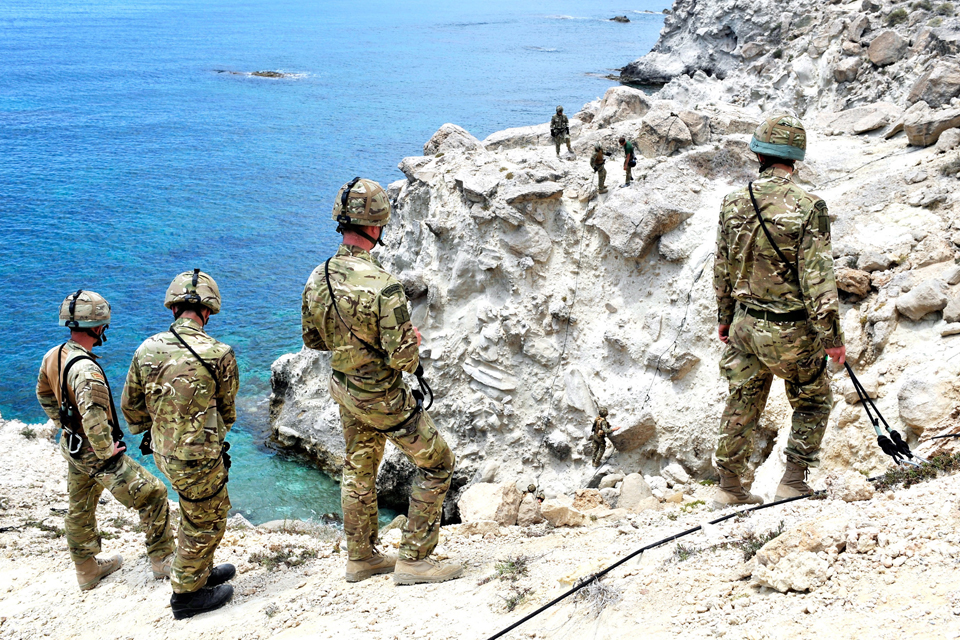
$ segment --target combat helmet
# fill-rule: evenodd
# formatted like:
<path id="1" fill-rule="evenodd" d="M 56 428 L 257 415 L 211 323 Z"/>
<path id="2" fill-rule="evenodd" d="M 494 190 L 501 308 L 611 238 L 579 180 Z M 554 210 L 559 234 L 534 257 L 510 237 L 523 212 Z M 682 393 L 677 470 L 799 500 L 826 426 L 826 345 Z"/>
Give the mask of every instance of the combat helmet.
<path id="1" fill-rule="evenodd" d="M 212 314 L 216 314 L 220 311 L 221 303 L 221 297 L 218 286 L 213 278 L 199 269 L 178 274 L 173 280 L 167 289 L 164 301 L 164 306 L 171 310 L 174 305 L 185 303 L 199 304 L 209 309 Z"/>
<path id="2" fill-rule="evenodd" d="M 111 317 L 111 307 L 107 300 L 95 292 L 81 289 L 66 297 L 59 307 L 59 325 L 74 329 L 84 329 L 109 325 Z"/>
<path id="3" fill-rule="evenodd" d="M 606 417 L 608 414 L 608 410 L 605 406 L 602 406 L 598 407 L 598 415 L 601 417 Z"/>
<path id="4" fill-rule="evenodd" d="M 772 157 L 794 160 L 804 160 L 807 140 L 805 129 L 798 117 L 782 113 L 768 117 L 758 126 L 753 135 L 749 148 L 756 153 Z"/>
<path id="5" fill-rule="evenodd" d="M 557 114 L 562 114 L 563 112 L 563 106 L 561 105 L 559 106 L 557 106 L 556 111 Z"/>
<path id="6" fill-rule="evenodd" d="M 385 227 L 389 221 L 391 213 L 391 208 L 387 194 L 380 184 L 374 181 L 357 177 L 339 189 L 333 208 L 333 219 L 339 223 L 338 231 L 342 231 L 343 225 L 353 225 Z"/>

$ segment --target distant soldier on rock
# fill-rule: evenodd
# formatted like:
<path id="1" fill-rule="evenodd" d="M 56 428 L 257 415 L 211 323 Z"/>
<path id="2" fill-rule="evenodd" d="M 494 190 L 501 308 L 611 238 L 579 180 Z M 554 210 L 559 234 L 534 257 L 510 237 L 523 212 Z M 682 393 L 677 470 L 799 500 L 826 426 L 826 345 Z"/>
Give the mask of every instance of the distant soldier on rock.
<path id="1" fill-rule="evenodd" d="M 624 149 L 625 158 L 623 167 L 625 171 L 625 186 L 630 184 L 633 180 L 632 175 L 632 168 L 636 165 L 636 161 L 633 142 L 627 140 L 623 137 L 619 137 L 619 145 Z"/>
<path id="2" fill-rule="evenodd" d="M 104 560 L 95 557 L 101 550 L 101 540 L 96 523 L 96 509 L 104 488 L 126 507 L 136 509 L 146 536 L 147 551 L 153 575 L 157 580 L 169 576 L 174 543 L 170 522 L 166 488 L 158 479 L 126 455 L 111 390 L 105 374 L 92 351 L 106 340 L 105 332 L 111 320 L 110 304 L 101 296 L 90 290 L 80 290 L 65 299 L 59 308 L 59 324 L 70 329 L 70 340 L 46 353 L 41 364 L 36 391 L 37 397 L 46 414 L 61 430 L 60 449 L 67 462 L 68 513 L 65 520 L 65 534 L 81 590 L 94 589 L 103 578 L 121 567 L 123 558 L 118 554 Z"/>
<path id="3" fill-rule="evenodd" d="M 395 584 L 440 582 L 459 577 L 463 569 L 458 563 L 438 561 L 430 556 L 438 542 L 443 502 L 451 480 L 456 459 L 423 405 L 425 385 L 419 358 L 420 333 L 411 322 L 404 288 L 370 252 L 376 244 L 382 244 L 382 231 L 390 219 L 391 209 L 386 192 L 378 183 L 357 177 L 339 189 L 332 214 L 344 241 L 335 255 L 313 271 L 305 286 L 302 299 L 302 336 L 307 348 L 332 352 L 329 391 L 339 406 L 346 451 L 341 489 L 344 529 L 348 551 L 346 581 L 357 582 L 378 574 L 393 572 Z M 418 476 L 412 489 L 406 523 L 402 533 L 399 555 L 383 554 L 377 549 L 378 535 L 377 472 L 388 439 L 418 468 Z M 412 392 L 401 376 L 404 371 L 416 375 L 422 390 Z"/>
<path id="4" fill-rule="evenodd" d="M 593 446 L 593 455 L 592 462 L 594 467 L 599 467 L 606 448 L 606 439 L 612 435 L 619 428 L 611 428 L 607 420 L 608 411 L 606 407 L 598 407 L 598 415 L 593 424 L 591 433 L 589 440 Z"/>
<path id="5" fill-rule="evenodd" d="M 560 155 L 560 147 L 562 143 L 565 143 L 568 151 L 573 154 L 570 135 L 568 118 L 563 112 L 563 106 L 557 106 L 555 115 L 551 117 L 550 132 L 555 145 L 557 157 Z"/>
<path id="6" fill-rule="evenodd" d="M 601 145 L 599 142 L 594 145 L 594 152 L 590 160 L 590 165 L 593 170 L 598 176 L 598 193 L 601 194 L 608 192 L 605 186 L 606 170 L 604 166 L 605 164 L 605 155 Z"/>
<path id="7" fill-rule="evenodd" d="M 212 314 L 220 312 L 221 298 L 217 284 L 211 276 L 197 269 L 175 276 L 166 292 L 164 305 L 173 312 L 174 321 L 169 330 L 150 337 L 135 352 L 126 380 L 121 407 L 132 433 L 145 433 L 140 449 L 146 455 L 152 450 L 155 463 L 179 495 L 180 521 L 177 550 L 173 562 L 171 607 L 175 618 L 182 619 L 222 607 L 233 596 L 233 587 L 224 583 L 232 579 L 236 572 L 232 564 L 213 565 L 214 553 L 225 532 L 227 515 L 231 505 L 227 489 L 230 461 L 226 436 L 236 419 L 235 399 L 239 383 L 237 362 L 232 348 L 206 334 L 204 328 Z"/>
<path id="8" fill-rule="evenodd" d="M 776 115 L 766 118 L 754 134 L 750 147 L 760 159 L 760 179 L 725 197 L 720 215 L 714 281 L 718 304 L 719 337 L 726 347 L 720 362 L 721 372 L 728 381 L 730 394 L 723 414 L 716 457 L 721 489 L 716 500 L 720 505 L 762 503 L 762 499 L 746 491 L 741 482 L 752 447 L 752 434 L 765 405 L 774 375 L 783 378 L 793 411 L 791 434 L 785 451 L 787 466 L 776 492 L 777 500 L 812 493 L 805 481 L 808 469 L 818 464 L 820 446 L 833 403 L 825 355 L 842 365 L 845 358 L 831 248 L 830 225 L 826 202 L 793 183 L 794 163 L 805 157 L 806 133 L 800 120 L 790 115 Z"/>

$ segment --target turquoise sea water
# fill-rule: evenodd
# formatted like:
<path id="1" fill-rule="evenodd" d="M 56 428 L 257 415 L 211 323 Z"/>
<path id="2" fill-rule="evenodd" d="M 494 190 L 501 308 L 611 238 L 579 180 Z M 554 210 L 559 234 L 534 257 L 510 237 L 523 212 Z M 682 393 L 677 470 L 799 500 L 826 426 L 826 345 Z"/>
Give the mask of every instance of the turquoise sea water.
<path id="1" fill-rule="evenodd" d="M 231 438 L 234 448 L 231 494 L 235 508 L 257 522 L 283 517 L 306 518 L 339 510 L 339 489 L 327 477 L 265 448 L 270 365 L 279 355 L 299 349 L 299 296 L 306 277 L 338 244 L 329 212 L 338 186 L 358 174 L 386 184 L 402 177 L 396 166 L 401 157 L 422 154 L 422 145 L 443 122 L 456 122 L 480 138 L 500 129 L 547 121 L 558 103 L 571 114 L 615 83 L 603 77 L 652 48 L 662 23 L 667 0 L 442 2 L 244 1 L 169 0 L 160 2 L 6 0 L 0 4 L 0 172 L 0 297 L 6 309 L 0 316 L 0 332 L 6 343 L 0 358 L 0 411 L 5 417 L 37 422 L 44 417 L 34 397 L 35 374 L 44 351 L 66 338 L 55 322 L 58 302 L 80 287 L 97 290 L 112 302 L 114 319 L 100 354 L 118 399 L 132 352 L 144 338 L 167 327 L 171 319 L 161 300 L 174 274 L 200 266 L 218 280 L 224 309 L 207 327 L 210 334 L 234 346 L 241 366 L 240 417 Z M 242 75 L 256 70 L 281 70 L 297 77 L 278 80 Z M 633 22 L 621 25 L 605 19 L 625 13 Z"/>

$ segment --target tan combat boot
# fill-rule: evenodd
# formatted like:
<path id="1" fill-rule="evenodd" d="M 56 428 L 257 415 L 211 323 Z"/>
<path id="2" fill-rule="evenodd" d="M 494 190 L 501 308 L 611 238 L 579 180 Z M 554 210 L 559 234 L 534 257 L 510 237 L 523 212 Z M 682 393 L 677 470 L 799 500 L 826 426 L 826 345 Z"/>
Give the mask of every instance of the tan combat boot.
<path id="1" fill-rule="evenodd" d="M 77 578 L 81 590 L 90 590 L 96 587 L 103 578 L 121 568 L 123 560 L 121 555 L 117 554 L 106 559 L 101 559 L 92 557 L 76 565 Z"/>
<path id="2" fill-rule="evenodd" d="M 459 564 L 454 562 L 443 562 L 429 557 L 419 560 L 398 560 L 394 574 L 394 584 L 403 585 L 425 583 L 437 583 L 461 577 L 464 568 Z"/>
<path id="3" fill-rule="evenodd" d="M 153 577 L 158 580 L 166 578 L 170 579 L 174 554 L 171 554 L 163 558 L 152 558 L 150 560 Z"/>
<path id="4" fill-rule="evenodd" d="M 345 574 L 347 582 L 358 582 L 376 575 L 393 572 L 397 562 L 397 555 L 394 553 L 389 553 L 382 555 L 375 550 L 373 555 L 369 558 L 364 560 L 348 560 L 346 566 L 346 570 Z"/>
<path id="5" fill-rule="evenodd" d="M 777 489 L 776 498 L 778 500 L 812 494 L 813 490 L 805 481 L 808 469 L 804 466 L 800 465 L 788 460 L 786 464 L 786 469 L 784 474 Z"/>
<path id="6" fill-rule="evenodd" d="M 757 504 L 763 504 L 763 499 L 759 496 L 750 493 L 743 488 L 738 476 L 721 468 L 718 470 L 720 477 L 720 489 L 714 498 L 714 508 L 719 509 L 734 505 Z"/>

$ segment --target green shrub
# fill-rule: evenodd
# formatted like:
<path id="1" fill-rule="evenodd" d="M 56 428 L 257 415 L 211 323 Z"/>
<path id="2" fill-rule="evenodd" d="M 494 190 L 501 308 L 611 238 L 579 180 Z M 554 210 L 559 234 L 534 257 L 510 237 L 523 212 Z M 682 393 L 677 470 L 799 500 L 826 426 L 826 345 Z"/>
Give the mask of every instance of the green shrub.
<path id="1" fill-rule="evenodd" d="M 908 12 L 902 7 L 896 9 L 889 14 L 888 15 L 886 21 L 887 25 L 892 27 L 906 22 L 908 18 Z"/>
<path id="2" fill-rule="evenodd" d="M 949 2 L 945 2 L 937 6 L 936 11 L 939 14 L 945 16 L 953 16 L 955 13 L 955 8 L 953 3 Z"/>

